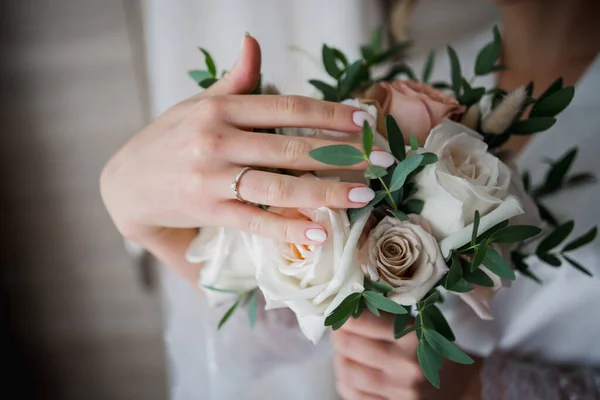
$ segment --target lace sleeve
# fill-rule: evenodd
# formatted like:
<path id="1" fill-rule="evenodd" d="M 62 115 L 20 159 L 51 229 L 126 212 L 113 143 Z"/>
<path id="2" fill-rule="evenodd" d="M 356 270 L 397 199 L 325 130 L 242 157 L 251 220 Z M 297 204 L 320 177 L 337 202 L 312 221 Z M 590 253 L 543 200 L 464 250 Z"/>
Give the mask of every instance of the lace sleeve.
<path id="1" fill-rule="evenodd" d="M 524 360 L 508 354 L 495 353 L 485 360 L 482 373 L 482 400 L 518 400 L 522 399 L 535 400 L 587 400 L 600 399 L 600 370 L 589 367 L 561 367 L 537 361 Z"/>

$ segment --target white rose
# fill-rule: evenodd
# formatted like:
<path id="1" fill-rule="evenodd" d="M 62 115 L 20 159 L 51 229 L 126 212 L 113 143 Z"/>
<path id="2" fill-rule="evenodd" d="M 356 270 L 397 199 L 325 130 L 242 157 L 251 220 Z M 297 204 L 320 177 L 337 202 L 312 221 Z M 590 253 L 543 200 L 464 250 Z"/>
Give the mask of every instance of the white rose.
<path id="1" fill-rule="evenodd" d="M 424 206 L 421 214 L 431 225 L 434 236 L 440 241 L 443 255 L 447 257 L 448 249 L 460 247 L 469 241 L 476 209 L 482 215 L 479 231 L 483 232 L 497 223 L 523 213 L 520 203 L 514 196 L 508 196 L 512 173 L 509 167 L 494 155 L 487 152 L 487 146 L 478 133 L 460 124 L 445 120 L 432 130 L 424 145 L 424 150 L 435 153 L 438 157 L 439 161 L 426 167 L 414 178 L 418 191 L 414 197 L 424 200 Z"/>
<path id="2" fill-rule="evenodd" d="M 365 266 L 367 275 L 372 280 L 381 280 L 394 288 L 387 296 L 401 305 L 413 305 L 422 299 L 447 272 L 448 268 L 435 239 L 432 235 L 429 225 L 425 219 L 417 215 L 410 215 L 410 221 L 403 221 L 390 217 L 385 217 L 370 233 L 364 248 L 368 253 L 368 260 Z"/>
<path id="3" fill-rule="evenodd" d="M 226 228 L 201 228 L 199 233 L 189 246 L 186 253 L 186 261 L 193 263 L 204 263 L 200 273 L 199 286 L 206 293 L 209 304 L 214 306 L 224 302 L 234 300 L 237 296 L 233 293 L 227 293 L 209 289 L 206 286 L 238 293 L 242 293 L 256 288 L 256 257 L 252 242 L 257 239 L 248 233 Z"/>
<path id="4" fill-rule="evenodd" d="M 302 245 L 265 239 L 257 240 L 257 250 L 261 257 L 256 276 L 258 285 L 265 297 L 268 309 L 283 307 L 288 307 L 296 313 L 299 325 L 304 335 L 315 344 L 326 330 L 324 319 L 350 294 L 364 291 L 363 284 L 364 277 L 357 256 L 357 244 L 369 216 L 367 212 L 350 226 L 345 210 L 336 210 L 323 207 L 315 210 L 301 212 L 308 218 L 323 225 L 328 233 L 327 241 L 320 245 Z"/>

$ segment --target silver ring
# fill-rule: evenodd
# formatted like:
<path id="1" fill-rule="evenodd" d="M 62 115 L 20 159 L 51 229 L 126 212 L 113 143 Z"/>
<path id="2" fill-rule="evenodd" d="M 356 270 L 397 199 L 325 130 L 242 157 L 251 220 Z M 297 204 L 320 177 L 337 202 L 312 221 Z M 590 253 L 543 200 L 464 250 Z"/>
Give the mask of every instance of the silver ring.
<path id="1" fill-rule="evenodd" d="M 246 201 L 241 196 L 239 192 L 239 184 L 241 180 L 241 179 L 245 173 L 253 169 L 253 168 L 249 167 L 245 167 L 240 171 L 232 182 L 231 181 L 230 187 L 233 191 L 236 198 L 238 200 L 245 203 Z"/>

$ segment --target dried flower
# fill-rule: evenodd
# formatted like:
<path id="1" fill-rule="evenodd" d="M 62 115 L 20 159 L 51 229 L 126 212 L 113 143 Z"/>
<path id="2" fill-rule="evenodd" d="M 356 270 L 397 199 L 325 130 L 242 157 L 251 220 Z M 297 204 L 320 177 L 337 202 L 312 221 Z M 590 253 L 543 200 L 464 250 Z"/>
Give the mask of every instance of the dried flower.
<path id="1" fill-rule="evenodd" d="M 490 134 L 502 134 L 508 129 L 513 122 L 515 118 L 521 111 L 528 96 L 525 88 L 521 86 L 508 94 L 494 110 L 483 120 L 481 128 L 483 132 Z"/>

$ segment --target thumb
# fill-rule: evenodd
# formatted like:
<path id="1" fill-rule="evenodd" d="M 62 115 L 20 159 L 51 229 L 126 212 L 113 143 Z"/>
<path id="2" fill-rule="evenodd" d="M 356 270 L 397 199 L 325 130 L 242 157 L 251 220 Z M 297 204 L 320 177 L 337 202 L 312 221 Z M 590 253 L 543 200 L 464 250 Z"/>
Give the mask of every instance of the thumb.
<path id="1" fill-rule="evenodd" d="M 212 96 L 250 93 L 256 86 L 260 77 L 261 59 L 261 53 L 259 44 L 255 38 L 246 33 L 242 41 L 240 53 L 232 69 L 226 73 L 224 77 L 216 82 L 208 89 L 204 92 L 204 96 Z"/>

